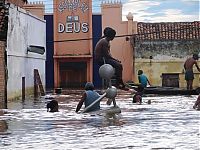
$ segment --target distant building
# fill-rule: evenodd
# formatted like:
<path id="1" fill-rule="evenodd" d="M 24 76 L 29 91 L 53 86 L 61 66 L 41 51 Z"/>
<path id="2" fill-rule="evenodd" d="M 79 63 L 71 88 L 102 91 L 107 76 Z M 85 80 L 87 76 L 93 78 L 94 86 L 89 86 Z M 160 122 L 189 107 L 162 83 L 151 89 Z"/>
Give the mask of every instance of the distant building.
<path id="1" fill-rule="evenodd" d="M 186 87 L 186 83 L 184 79 L 184 70 L 183 65 L 187 57 L 192 56 L 193 53 L 200 54 L 200 21 L 195 21 L 193 22 L 168 22 L 152 23 L 138 22 L 137 27 L 137 34 L 133 35 L 132 44 L 134 48 L 135 54 L 135 62 L 136 70 L 143 69 L 144 71 L 149 77 L 153 85 L 166 86 L 179 87 L 183 88 Z M 194 87 L 199 87 L 200 85 L 199 78 L 200 80 L 200 74 L 194 66 L 195 78 L 194 83 Z"/>
<path id="2" fill-rule="evenodd" d="M 54 44 L 54 88 L 61 87 L 65 88 L 70 87 L 70 88 L 77 87 L 82 87 L 88 81 L 92 81 L 93 77 L 93 61 L 92 56 L 93 58 L 92 39 L 92 23 L 92 0 L 72 1 L 67 1 L 64 3 L 58 0 L 54 0 L 53 6 L 54 14 Z"/>
<path id="3" fill-rule="evenodd" d="M 123 75 L 125 81 L 129 81 L 133 80 L 133 58 L 132 60 L 133 53 L 129 39 L 129 38 L 136 30 L 136 22 L 133 22 L 133 17 L 130 13 L 127 17 L 129 21 L 122 22 L 120 16 L 121 14 L 122 4 L 118 2 L 112 4 L 115 12 L 114 22 L 110 22 L 110 18 L 105 15 L 110 9 L 109 5 L 112 5 L 106 3 L 102 4 L 102 14 L 92 14 L 91 7 L 91 0 L 85 1 L 75 1 L 71 3 L 62 3 L 58 0 L 54 0 L 54 12 L 52 18 L 50 13 L 44 16 L 47 21 L 48 30 L 47 34 L 47 38 L 50 37 L 53 31 L 54 36 L 47 41 L 47 46 L 50 51 L 47 50 L 47 56 L 50 59 L 47 59 L 48 67 L 47 72 L 50 71 L 46 78 L 51 79 L 51 80 L 47 80 L 47 85 L 52 86 L 52 75 L 53 74 L 49 73 L 54 71 L 54 88 L 58 87 L 69 88 L 79 88 L 84 86 L 85 82 L 89 81 L 93 81 L 96 87 L 101 86 L 101 80 L 98 74 L 98 67 L 93 61 L 93 54 L 94 48 L 96 44 L 102 35 L 103 29 L 107 26 L 113 27 L 117 32 L 117 36 L 125 35 L 129 35 L 116 38 L 112 41 L 111 46 L 111 51 L 114 56 L 121 60 L 124 66 L 124 70 Z M 51 46 L 53 46 L 54 54 L 54 68 L 52 69 L 50 67 L 52 63 L 50 57 L 52 57 L 52 50 Z M 53 30 L 50 29 L 49 26 L 54 26 Z M 73 6 L 75 7 L 68 7 L 68 5 Z M 53 18 L 53 25 L 51 20 Z M 131 29 L 127 29 L 128 26 Z"/>
<path id="4" fill-rule="evenodd" d="M 122 62 L 124 70 L 123 71 L 123 81 L 129 81 L 138 82 L 137 75 L 137 70 L 142 69 L 149 78 L 152 84 L 156 86 L 167 86 L 186 87 L 186 83 L 184 79 L 184 75 L 183 64 L 187 57 L 191 56 L 194 53 L 199 53 L 199 21 L 189 22 L 172 22 L 148 23 L 135 21 L 131 12 L 126 15 L 127 21 L 122 21 L 122 3 L 118 1 L 106 2 L 104 1 L 101 5 L 101 14 L 92 14 L 91 9 L 92 0 L 78 1 L 67 1 L 63 4 L 61 0 L 54 0 L 54 10 L 53 14 L 46 14 L 45 18 L 47 22 L 47 60 L 46 69 L 48 73 L 46 75 L 46 83 L 48 88 L 54 88 L 61 87 L 65 88 L 82 87 L 86 81 L 93 81 L 96 87 L 101 87 L 101 80 L 98 74 L 98 67 L 93 60 L 93 53 L 95 45 L 102 35 L 103 29 L 108 26 L 114 28 L 117 33 L 116 38 L 111 43 L 111 54 Z M 199 72 L 195 71 L 194 87 L 199 87 Z"/>

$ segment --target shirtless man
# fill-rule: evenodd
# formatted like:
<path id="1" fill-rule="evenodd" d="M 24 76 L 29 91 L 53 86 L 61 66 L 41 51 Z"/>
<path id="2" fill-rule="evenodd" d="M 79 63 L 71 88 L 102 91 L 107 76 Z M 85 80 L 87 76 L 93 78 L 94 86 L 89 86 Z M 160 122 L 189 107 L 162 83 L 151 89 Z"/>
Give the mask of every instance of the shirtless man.
<path id="1" fill-rule="evenodd" d="M 51 100 L 51 101 L 47 103 L 47 112 L 58 112 L 58 102 L 55 100 Z M 49 109 L 50 109 L 50 110 L 49 111 Z"/>
<path id="2" fill-rule="evenodd" d="M 185 79 L 187 83 L 187 88 L 188 90 L 192 90 L 193 89 L 192 84 L 193 86 L 194 75 L 193 70 L 193 66 L 194 64 L 199 72 L 200 72 L 200 69 L 197 63 L 198 57 L 198 55 L 197 54 L 193 54 L 193 57 L 188 58 L 185 62 L 184 64 L 185 74 Z"/>
<path id="3" fill-rule="evenodd" d="M 118 60 L 113 57 L 112 56 L 110 52 L 110 41 L 111 41 L 115 38 L 116 32 L 115 30 L 109 27 L 106 27 L 104 30 L 104 36 L 100 39 L 96 45 L 94 54 L 95 56 L 95 60 L 99 65 L 103 65 L 105 63 L 112 65 L 115 70 L 116 78 L 116 82 L 117 88 L 125 90 L 129 90 L 130 89 L 126 88 L 124 83 L 122 79 L 122 73 L 123 67 L 121 63 L 122 62 Z"/>

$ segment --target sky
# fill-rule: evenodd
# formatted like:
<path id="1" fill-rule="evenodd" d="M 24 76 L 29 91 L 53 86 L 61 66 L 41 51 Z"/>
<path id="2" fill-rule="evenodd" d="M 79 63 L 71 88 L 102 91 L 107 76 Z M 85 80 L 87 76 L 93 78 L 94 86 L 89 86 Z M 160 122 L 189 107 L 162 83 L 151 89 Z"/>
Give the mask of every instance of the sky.
<path id="1" fill-rule="evenodd" d="M 130 11 L 133 15 L 135 21 L 142 22 L 186 22 L 199 21 L 200 19 L 200 9 L 199 11 L 200 5 L 200 0 L 92 0 L 92 7 L 93 13 L 101 13 L 101 3 L 106 1 L 107 2 L 111 2 L 117 1 L 122 3 L 123 4 L 122 13 L 122 20 L 126 20 L 126 16 Z M 53 11 L 53 0 L 43 0 L 47 14 L 48 13 L 52 13 Z M 28 2 L 41 1 L 43 1 L 41 0 L 28 0 Z M 59 0 L 62 1 L 66 1 L 64 0 Z M 72 1 L 74 0 L 70 0 L 68 1 Z"/>

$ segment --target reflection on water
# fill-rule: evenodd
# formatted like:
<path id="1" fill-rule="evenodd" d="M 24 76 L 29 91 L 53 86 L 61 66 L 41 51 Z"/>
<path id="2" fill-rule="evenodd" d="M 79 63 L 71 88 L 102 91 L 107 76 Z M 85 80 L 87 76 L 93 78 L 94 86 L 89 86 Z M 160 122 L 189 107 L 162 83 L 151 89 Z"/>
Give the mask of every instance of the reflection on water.
<path id="1" fill-rule="evenodd" d="M 47 100 L 43 98 L 36 100 L 27 100 L 23 103 L 19 102 L 9 102 L 8 107 L 10 109 L 0 110 L 0 150 L 22 150 L 26 149 L 39 150 L 60 150 L 89 149 L 93 150 L 100 149 L 133 149 L 137 150 L 144 149 L 166 149 L 189 150 L 200 150 L 200 114 L 199 116 L 200 111 L 193 110 L 192 107 L 197 97 L 198 96 L 191 96 L 149 97 L 143 97 L 144 103 L 141 105 L 132 104 L 132 100 L 130 96 L 119 95 L 116 101 L 118 105 L 121 109 L 122 113 L 113 117 L 106 117 L 105 113 L 81 114 L 75 113 L 75 108 L 79 100 L 80 96 L 76 95 L 70 96 L 59 98 L 59 112 L 53 113 L 47 112 L 46 107 Z M 105 100 L 101 104 L 102 108 L 107 108 Z M 147 101 L 151 100 L 152 104 L 148 106 Z"/>

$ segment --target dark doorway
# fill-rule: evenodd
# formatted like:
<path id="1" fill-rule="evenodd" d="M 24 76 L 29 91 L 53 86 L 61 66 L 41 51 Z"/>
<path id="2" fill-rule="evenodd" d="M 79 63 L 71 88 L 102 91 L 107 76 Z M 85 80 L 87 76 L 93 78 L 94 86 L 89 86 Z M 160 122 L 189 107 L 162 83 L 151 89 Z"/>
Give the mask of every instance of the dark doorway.
<path id="1" fill-rule="evenodd" d="M 179 74 L 177 73 L 163 73 L 162 76 L 162 86 L 165 87 L 179 87 Z"/>
<path id="2" fill-rule="evenodd" d="M 79 88 L 84 87 L 85 84 L 87 80 L 87 66 L 86 62 L 61 62 L 60 65 L 60 86 L 63 88 Z"/>

